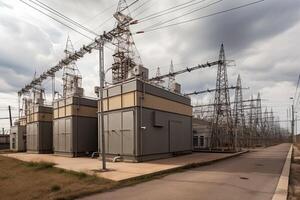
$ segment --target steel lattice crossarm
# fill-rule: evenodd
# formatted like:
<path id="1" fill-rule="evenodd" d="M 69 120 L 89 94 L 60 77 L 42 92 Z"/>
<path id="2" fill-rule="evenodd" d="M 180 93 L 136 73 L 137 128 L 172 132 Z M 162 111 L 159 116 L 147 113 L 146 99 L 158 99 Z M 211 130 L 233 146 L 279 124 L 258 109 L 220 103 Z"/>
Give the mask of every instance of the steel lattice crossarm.
<path id="1" fill-rule="evenodd" d="M 106 42 L 110 42 L 112 41 L 114 37 L 116 37 L 125 30 L 124 27 L 137 23 L 136 19 L 131 21 L 127 21 L 108 32 L 104 32 L 103 34 L 96 37 L 94 41 L 87 45 L 84 45 L 78 50 L 61 60 L 59 62 L 56 66 L 52 67 L 38 77 L 33 79 L 32 81 L 20 90 L 18 92 L 19 96 L 20 96 L 25 93 L 30 91 L 35 86 L 40 84 L 46 79 L 49 77 L 53 77 L 57 71 L 61 70 L 64 66 L 68 65 L 73 62 L 78 60 L 84 56 L 85 54 L 90 53 L 94 50 L 99 48 L 100 44 L 102 44 L 102 45 Z"/>
<path id="2" fill-rule="evenodd" d="M 171 73 L 166 74 L 159 76 L 154 77 L 148 80 L 151 81 L 157 81 L 162 79 L 167 78 L 171 76 L 174 76 L 188 72 L 190 72 L 198 69 L 211 67 L 214 66 L 215 66 L 221 63 L 223 61 L 215 61 L 213 62 L 208 62 L 205 64 L 200 64 L 196 66 L 192 67 L 191 68 L 187 67 L 184 69 Z"/>
<path id="3" fill-rule="evenodd" d="M 195 91 L 190 93 L 186 93 L 183 95 L 187 96 L 196 95 L 202 94 L 209 93 L 217 91 L 217 89 L 209 89 L 201 91 Z M 231 87 L 226 88 L 228 89 L 237 89 L 237 87 L 235 86 L 231 86 Z M 248 89 L 246 88 L 241 88 L 244 89 Z"/>
<path id="4" fill-rule="evenodd" d="M 212 106 L 218 105 L 213 103 L 212 104 L 198 105 L 193 106 L 193 108 L 203 107 Z M 246 102 L 251 102 L 260 100 L 258 99 L 250 99 L 249 100 L 245 100 L 241 101 L 245 103 Z M 238 102 L 230 102 L 230 104 L 234 104 Z"/>

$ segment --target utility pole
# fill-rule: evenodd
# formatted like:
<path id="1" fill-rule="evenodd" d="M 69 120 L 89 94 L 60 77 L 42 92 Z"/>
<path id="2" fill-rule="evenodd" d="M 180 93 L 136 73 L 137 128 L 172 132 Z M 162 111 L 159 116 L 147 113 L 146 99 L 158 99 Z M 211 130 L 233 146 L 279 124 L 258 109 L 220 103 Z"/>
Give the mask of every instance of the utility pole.
<path id="1" fill-rule="evenodd" d="M 53 74 L 52 77 L 52 102 L 54 102 L 55 98 L 55 74 Z"/>
<path id="2" fill-rule="evenodd" d="M 295 143 L 295 134 L 294 131 L 295 121 L 294 117 L 295 119 L 294 113 L 295 115 L 294 110 L 294 104 L 292 104 L 292 120 L 291 124 L 292 132 L 292 143 Z"/>
<path id="3" fill-rule="evenodd" d="M 11 106 L 9 104 L 8 108 L 9 112 L 10 126 L 11 128 L 12 126 L 12 119 L 11 110 Z"/>
<path id="4" fill-rule="evenodd" d="M 295 136 L 295 143 L 297 143 L 297 136 L 296 138 L 297 134 L 297 130 L 298 130 L 297 126 L 298 118 L 297 120 L 297 115 L 294 117 L 296 118 L 295 121 L 295 131 L 296 129 Z"/>
<path id="5" fill-rule="evenodd" d="M 104 112 L 103 105 L 103 92 L 105 79 L 104 64 L 104 43 L 102 39 L 99 44 L 99 71 L 100 87 L 99 91 L 100 103 L 100 118 L 99 129 L 100 133 L 99 136 L 101 136 L 101 145 L 102 165 L 102 169 L 105 170 L 106 170 L 106 161 L 105 144 L 104 125 L 104 117 L 103 110 Z"/>

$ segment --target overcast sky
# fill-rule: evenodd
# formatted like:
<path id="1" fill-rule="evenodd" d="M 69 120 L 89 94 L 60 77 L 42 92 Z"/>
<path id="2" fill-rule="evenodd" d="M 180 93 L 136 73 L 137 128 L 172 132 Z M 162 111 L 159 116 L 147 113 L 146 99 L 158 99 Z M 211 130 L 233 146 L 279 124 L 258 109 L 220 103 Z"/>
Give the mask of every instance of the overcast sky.
<path id="1" fill-rule="evenodd" d="M 272 107 L 274 112 L 284 121 L 287 117 L 287 109 L 292 102 L 289 97 L 294 96 L 299 72 L 300 55 L 300 0 L 267 0 L 261 3 L 230 12 L 179 25 L 142 34 L 134 35 L 135 42 L 144 66 L 149 68 L 151 77 L 156 73 L 156 67 L 160 66 L 162 74 L 167 73 L 172 59 L 176 70 L 201 64 L 218 59 L 218 54 L 221 43 L 224 43 L 227 60 L 235 60 L 235 66 L 228 67 L 229 84 L 235 86 L 237 75 L 241 74 L 243 86 L 251 89 L 244 91 L 244 98 L 249 99 L 252 93 L 255 98 L 259 91 L 263 100 L 263 106 Z M 66 39 L 69 34 L 76 49 L 91 41 L 17 0 L 0 0 L 0 113 L 0 117 L 7 117 L 7 105 L 13 105 L 13 115 L 17 116 L 17 91 L 32 79 L 35 71 L 38 75 L 50 67 L 55 65 L 63 55 Z M 110 30 L 114 25 L 115 21 L 111 17 L 116 8 L 118 0 L 39 0 L 67 16 L 99 33 Z M 194 0 L 195 5 L 161 17 L 142 22 L 132 27 L 133 32 L 144 30 L 152 24 L 174 18 L 201 7 L 203 9 L 175 20 L 169 23 L 174 23 L 211 14 L 255 1 L 256 0 Z M 216 68 L 209 68 L 181 75 L 175 78 L 182 86 L 182 92 L 188 92 L 210 88 L 215 88 Z M 83 84 L 86 96 L 94 96 L 93 89 L 98 82 L 98 60 L 97 51 L 85 57 L 77 63 L 83 78 Z M 130 8 L 135 19 L 140 19 L 151 14 L 190 0 L 149 0 L 141 0 Z M 105 67 L 109 67 L 112 60 L 112 46 L 108 45 L 109 49 L 105 48 Z M 194 97 L 192 101 L 207 103 L 213 94 L 205 96 Z M 8 120 L 0 120 L 0 127 L 9 128 Z M 58 73 L 56 84 L 58 89 L 61 84 Z M 48 87 L 51 81 L 47 80 L 44 86 Z M 95 36 L 82 31 L 91 38 Z M 134 0 L 128 0 L 129 5 Z M 230 99 L 234 98 L 233 91 Z M 286 123 L 281 124 L 286 127 Z"/>

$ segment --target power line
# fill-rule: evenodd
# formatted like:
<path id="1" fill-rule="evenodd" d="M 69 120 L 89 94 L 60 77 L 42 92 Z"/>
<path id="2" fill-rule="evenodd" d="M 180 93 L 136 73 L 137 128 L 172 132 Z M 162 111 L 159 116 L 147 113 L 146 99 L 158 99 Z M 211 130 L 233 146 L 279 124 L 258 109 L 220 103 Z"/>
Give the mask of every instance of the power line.
<path id="1" fill-rule="evenodd" d="M 146 28 L 145 27 L 145 31 L 147 31 L 147 29 L 157 27 L 167 23 L 183 17 L 189 15 L 193 13 L 204 9 L 214 5 L 222 2 L 224 0 L 219 0 L 214 2 L 213 2 L 205 6 L 201 7 L 200 8 L 189 11 L 188 12 L 183 14 L 171 19 L 161 22 L 154 24 Z"/>
<path id="2" fill-rule="evenodd" d="M 297 100 L 296 98 L 299 85 L 300 77 L 300 73 L 298 77 L 297 85 L 294 97 L 293 102 L 294 100 L 293 104 L 295 105 L 294 103 L 295 101 L 296 100 L 296 107 L 297 109 L 297 104 L 299 97 L 300 93 L 297 98 Z"/>
<path id="3" fill-rule="evenodd" d="M 142 7 L 147 4 L 151 1 L 153 0 L 148 0 L 146 1 L 130 12 L 133 13 Z"/>
<path id="4" fill-rule="evenodd" d="M 187 2 L 186 2 L 172 7 L 158 12 L 151 14 L 138 20 L 139 21 L 141 21 L 153 16 L 155 16 L 168 11 L 182 6 L 189 4 L 195 1 L 196 0 L 192 0 Z"/>
<path id="5" fill-rule="evenodd" d="M 135 1 L 125 7 L 121 10 L 118 12 L 121 12 L 125 10 L 126 9 L 127 9 L 139 1 L 140 0 L 135 0 Z"/>
<path id="6" fill-rule="evenodd" d="M 194 5 L 205 2 L 207 0 L 201 0 L 201 1 L 191 4 L 189 4 L 183 7 L 180 7 L 174 10 L 168 11 L 170 12 L 162 13 L 162 14 L 151 17 L 144 20 L 139 21 L 142 22 L 144 22 L 155 18 L 169 14 L 175 12 L 179 10 L 181 10 Z"/>
<path id="7" fill-rule="evenodd" d="M 98 13 L 84 22 L 85 25 L 85 23 L 89 24 L 92 22 L 90 21 L 94 21 L 96 18 L 97 17 L 102 15 L 109 10 L 118 4 L 119 3 L 114 3 L 114 4 L 102 10 Z"/>
<path id="8" fill-rule="evenodd" d="M 72 24 L 75 25 L 80 28 L 84 30 L 97 36 L 99 35 L 95 32 L 90 30 L 84 26 L 83 26 L 77 22 L 68 17 L 64 15 L 58 11 L 43 3 L 38 0 L 34 0 L 37 1 L 35 3 L 33 0 L 29 0 L 29 1 L 42 8 L 56 15 L 57 16 L 62 18 Z M 67 25 L 56 19 L 49 15 L 48 15 L 42 11 L 34 7 L 27 3 L 26 3 L 22 0 L 20 0 L 20 1 L 37 10 L 43 14 L 44 14 L 49 17 L 61 23 L 69 28 L 70 28 L 75 31 L 79 33 L 78 31 Z M 104 46 L 107 48 L 113 51 L 113 49 L 112 49 L 106 45 Z M 82 35 L 86 37 L 87 37 L 92 40 L 94 40 L 93 39 L 85 35 Z M 44 6 L 41 6 L 36 3 L 37 2 L 39 3 Z"/>
<path id="9" fill-rule="evenodd" d="M 88 36 L 72 27 L 59 20 L 54 17 L 50 15 L 49 15 L 43 11 L 22 0 L 18 0 L 30 7 L 39 12 L 52 19 L 65 26 L 79 34 L 91 40 L 95 40 L 94 39 Z"/>
<path id="10" fill-rule="evenodd" d="M 182 21 L 177 23 L 171 24 L 164 26 L 148 30 L 149 31 L 141 31 L 142 33 L 151 32 L 162 29 L 178 25 L 184 24 L 198 20 L 214 16 L 225 13 L 235 10 L 236 10 L 257 4 L 266 1 L 264 0 L 261 0 L 253 2 L 246 4 L 244 4 L 240 6 L 235 7 L 225 10 L 217 12 L 207 15 L 206 15 L 199 17 L 188 20 Z"/>
<path id="11" fill-rule="evenodd" d="M 60 12 L 52 8 L 46 4 L 38 0 L 32 1 L 34 0 L 29 0 L 29 1 L 38 6 L 41 8 L 42 8 L 53 14 L 78 27 L 88 32 L 97 36 L 98 34 L 96 33 L 84 26 L 70 18 L 66 16 Z"/>
<path id="12" fill-rule="evenodd" d="M 136 19 L 138 15 L 139 17 L 140 15 L 145 13 L 148 9 L 152 7 L 154 3 L 152 1 L 152 4 L 151 4 L 144 9 L 137 13 L 135 15 L 133 18 Z M 149 2 L 152 0 L 147 1 Z"/>

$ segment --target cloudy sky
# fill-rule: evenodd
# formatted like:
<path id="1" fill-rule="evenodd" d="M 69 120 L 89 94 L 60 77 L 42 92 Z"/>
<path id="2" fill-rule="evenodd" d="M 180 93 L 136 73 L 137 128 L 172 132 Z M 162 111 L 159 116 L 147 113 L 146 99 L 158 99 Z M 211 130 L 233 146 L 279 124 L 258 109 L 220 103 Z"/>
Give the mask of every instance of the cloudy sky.
<path id="1" fill-rule="evenodd" d="M 197 20 L 179 25 L 134 35 L 135 42 L 143 63 L 150 70 L 150 76 L 154 76 L 159 65 L 162 74 L 167 73 L 169 69 L 170 61 L 173 60 L 176 70 L 197 65 L 218 59 L 218 52 L 222 42 L 225 46 L 227 60 L 235 60 L 235 65 L 228 67 L 229 85 L 235 85 L 237 75 L 241 74 L 243 86 L 251 88 L 244 91 L 244 98 L 248 99 L 252 95 L 256 96 L 259 91 L 263 100 L 263 106 L 271 107 L 280 120 L 287 120 L 287 109 L 292 103 L 289 97 L 294 96 L 299 73 L 300 53 L 299 47 L 300 43 L 300 0 L 266 0 L 260 3 L 244 8 L 230 12 Z M 35 72 L 39 74 L 48 68 L 55 65 L 63 55 L 66 39 L 69 34 L 76 50 L 90 41 L 90 40 L 24 4 L 18 0 L 0 0 L 0 117 L 8 117 L 7 106 L 11 105 L 13 109 L 13 115 L 17 116 L 17 91 L 32 79 Z M 112 17 L 119 0 L 39 0 L 97 33 L 110 30 L 115 23 Z M 133 32 L 149 30 L 151 25 L 171 19 L 175 19 L 164 25 L 171 24 L 207 15 L 253 2 L 254 0 L 194 0 L 190 6 L 160 17 L 141 22 L 131 28 Z M 210 88 L 215 88 L 216 68 L 209 68 L 181 75 L 175 78 L 182 86 L 183 93 Z M 83 77 L 83 84 L 86 96 L 94 96 L 93 87 L 98 84 L 98 59 L 97 52 L 85 56 L 77 64 Z M 141 19 L 159 11 L 181 4 L 190 0 L 141 0 L 130 8 L 135 19 Z M 105 67 L 109 67 L 112 60 L 112 46 L 108 45 L 105 51 Z M 204 96 L 193 97 L 193 102 L 207 103 L 213 94 Z M 9 128 L 8 120 L 0 120 L 0 127 Z M 57 88 L 60 89 L 61 83 L 58 73 L 56 82 Z M 47 80 L 43 86 L 48 88 L 51 81 Z M 93 38 L 92 34 L 79 30 L 84 34 Z M 287 123 L 282 123 L 283 127 L 287 127 Z M 30 0 L 23 1 L 33 4 Z M 129 5 L 134 0 L 128 0 Z M 233 91 L 231 97 L 232 101 L 234 97 Z"/>

